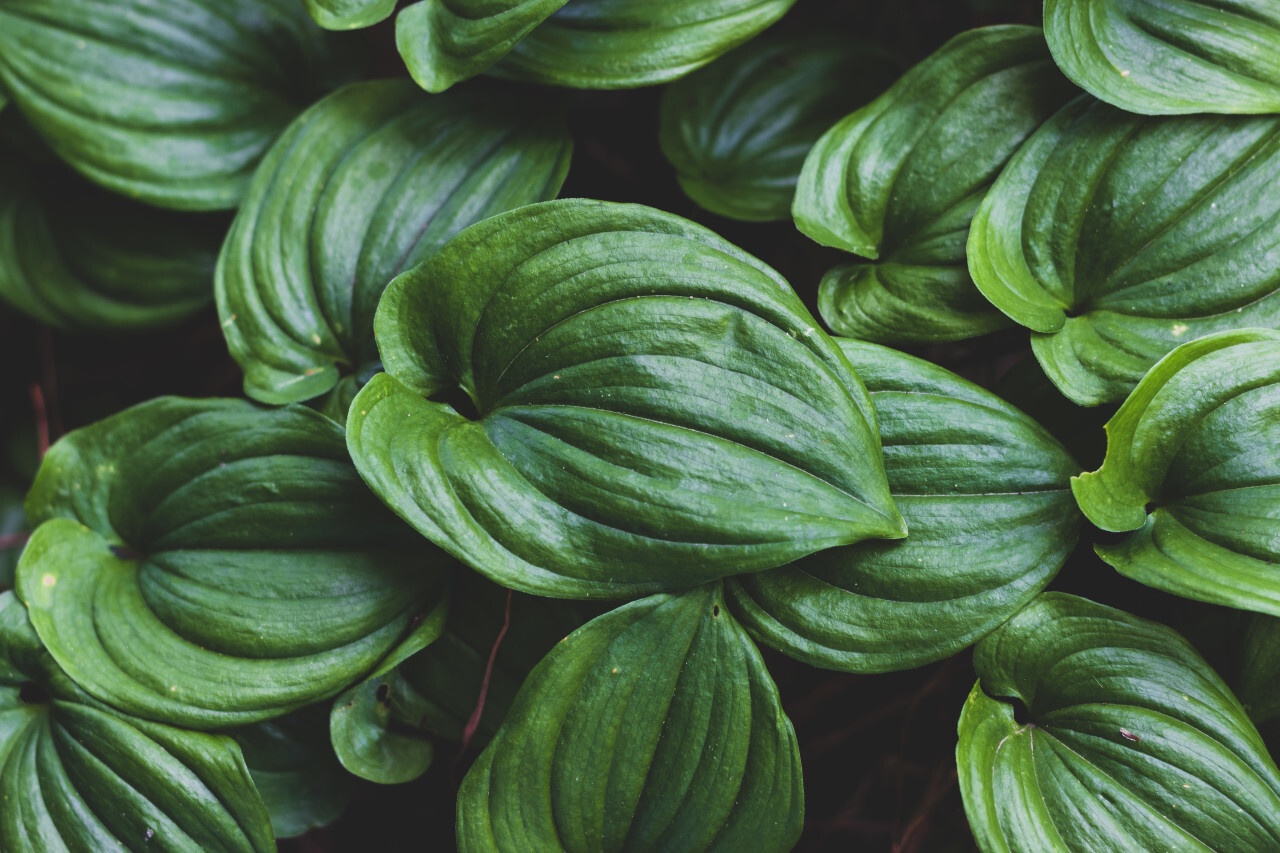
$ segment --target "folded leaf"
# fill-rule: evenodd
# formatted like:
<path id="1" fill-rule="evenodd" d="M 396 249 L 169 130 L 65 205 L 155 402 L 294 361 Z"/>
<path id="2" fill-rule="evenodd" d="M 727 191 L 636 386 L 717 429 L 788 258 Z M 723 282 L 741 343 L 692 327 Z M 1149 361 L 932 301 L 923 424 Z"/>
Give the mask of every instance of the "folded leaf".
<path id="1" fill-rule="evenodd" d="M 1008 324 L 981 296 L 969 278 L 965 262 L 965 245 L 973 213 L 985 192 L 1021 143 L 1076 91 L 1054 67 L 1039 29 L 1002 25 L 962 33 L 912 69 L 879 98 L 830 127 L 809 153 L 800 176 L 793 211 L 798 228 L 816 241 L 877 261 L 838 266 L 825 275 L 818 295 L 822 317 L 838 334 L 885 343 L 955 340 L 980 335 Z"/>
<path id="2" fill-rule="evenodd" d="M 796 738 L 757 649 L 724 608 L 718 584 L 675 595 L 657 595 L 623 606 L 587 624 L 558 644 L 527 679 L 498 735 L 472 767 L 458 795 L 458 841 L 460 851 L 561 850 L 573 852 L 593 850 L 786 851 L 797 841 L 803 822 L 802 780 Z"/>
<path id="3" fill-rule="evenodd" d="M 771 568 L 825 547 L 906 533 L 886 487 L 872 405 L 841 352 L 819 329 L 786 282 L 766 266 L 697 225 L 645 207 L 570 200 L 528 206 L 470 227 L 428 261 L 394 280 L 382 298 L 374 324 L 386 373 L 377 376 L 355 397 L 348 422 L 348 444 L 358 469 L 376 493 L 422 533 L 503 586 L 558 597 L 620 596 L 687 587 L 722 576 Z M 474 402 L 480 418 L 472 421 L 447 404 L 424 398 L 460 386 Z"/>
<path id="4" fill-rule="evenodd" d="M 960 718 L 957 761 L 966 814 L 983 851 L 1070 851 L 1074 853 L 1167 850 L 1208 851 L 1280 851 L 1280 775 L 1253 725 L 1230 690 L 1183 638 L 1168 628 L 1083 599 L 1052 593 L 1044 595 L 976 646 L 975 666 L 980 676 Z M 1024 705 L 1029 718 L 1016 720 L 1015 701 Z"/>
<path id="5" fill-rule="evenodd" d="M 990 393 L 934 365 L 873 344 L 837 340 L 871 394 L 881 428 L 889 486 L 911 532 L 897 542 L 870 542 L 824 551 L 781 568 L 728 580 L 727 593 L 736 618 L 759 640 L 806 663 L 839 670 L 873 672 L 906 669 L 950 656 L 1002 623 L 1028 603 L 1055 575 L 1077 542 L 1081 519 L 1068 485 L 1078 467 L 1062 446 L 1034 421 Z"/>
<path id="6" fill-rule="evenodd" d="M 1273 190 L 1280 177 L 1280 118 L 1206 117 L 1144 118 L 1125 114 L 1085 96 L 1065 108 L 1030 139 L 1002 174 L 976 214 L 969 240 L 970 269 L 981 291 L 1001 310 L 1032 331 L 1032 346 L 1045 371 L 1064 394 L 1083 405 L 1122 400 L 1155 362 L 1181 343 L 1218 331 L 1255 326 L 1280 327 L 1280 196 Z"/>
<path id="7" fill-rule="evenodd" d="M 374 372 L 377 360 L 372 323 L 379 295 L 392 278 L 430 256 L 464 227 L 501 211 L 554 197 L 566 173 L 572 144 L 561 122 L 537 99 L 476 94 L 429 97 L 407 80 L 386 80 L 352 84 L 325 98 L 298 117 L 265 157 L 223 249 L 217 281 L 218 305 L 230 351 L 245 371 L 245 393 L 271 404 L 305 401 Z"/>
<path id="8" fill-rule="evenodd" d="M 18 563 L 17 592 L 31 610 L 32 622 L 55 659 L 87 692 L 132 714 L 194 728 L 226 727 L 269 718 L 333 695 L 370 671 L 441 594 L 447 560 L 392 518 L 362 486 L 344 451 L 340 427 L 321 415 L 302 408 L 263 410 L 241 401 L 160 398 L 69 434 L 48 451 L 27 502 L 27 513 L 37 528 Z"/>
<path id="9" fill-rule="evenodd" d="M 389 17 L 395 9 L 396 0 L 305 0 L 307 9 L 315 22 L 326 29 L 337 30 L 347 30 L 368 27 Z"/>
<path id="10" fill-rule="evenodd" d="M 1093 95 L 1128 112 L 1143 114 L 1235 113 L 1280 113 L 1280 10 L 1269 0 L 1044 0 L 1045 33 L 1055 60 L 1070 78 Z"/>

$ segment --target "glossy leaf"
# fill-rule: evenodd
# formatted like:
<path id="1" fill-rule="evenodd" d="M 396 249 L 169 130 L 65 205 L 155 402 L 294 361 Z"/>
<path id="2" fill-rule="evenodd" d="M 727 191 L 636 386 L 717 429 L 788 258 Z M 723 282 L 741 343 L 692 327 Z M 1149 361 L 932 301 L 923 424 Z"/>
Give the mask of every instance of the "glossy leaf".
<path id="1" fill-rule="evenodd" d="M 1271 0 L 1044 0 L 1045 33 L 1056 62 L 1069 77 L 1093 95 L 1128 112 L 1144 114 L 1233 113 L 1280 113 L 1280 11 Z"/>
<path id="2" fill-rule="evenodd" d="M 357 467 L 375 492 L 418 530 L 501 585 L 538 594 L 580 598 L 685 588 L 716 577 L 774 567 L 825 547 L 905 533 L 885 482 L 872 406 L 844 357 L 775 272 L 703 228 L 650 208 L 572 200 L 533 205 L 486 220 L 459 235 L 430 260 L 396 279 L 382 297 L 375 324 L 386 373 L 378 375 L 355 397 L 348 422 L 348 443 Z M 480 418 L 472 421 L 446 404 L 424 398 L 460 386 L 474 402 Z"/>
<path id="3" fill-rule="evenodd" d="M 91 179 L 117 192 L 154 204 L 177 209 L 225 209 L 237 205 L 264 150 L 302 108 L 345 74 L 343 64 L 297 0 L 127 0 L 105 3 L 94 0 L 0 0 L 0 79 L 23 114 L 60 156 Z"/>
<path id="4" fill-rule="evenodd" d="M 245 389 L 251 397 L 273 404 L 304 401 L 344 384 L 338 393 L 349 401 L 357 383 L 377 370 L 372 322 L 379 295 L 392 278 L 430 256 L 461 229 L 487 216 L 554 196 L 566 174 L 572 144 L 562 123 L 537 100 L 478 94 L 427 97 L 408 80 L 387 80 L 353 84 L 327 97 L 300 116 L 271 149 L 256 176 L 221 254 L 217 284 L 219 311 L 231 353 L 246 372 Z"/>
<path id="5" fill-rule="evenodd" d="M 883 49 L 836 34 L 758 38 L 668 87 L 662 98 L 659 133 L 663 153 L 677 171 L 679 182 L 686 194 L 703 208 L 724 216 L 753 221 L 789 219 L 797 181 L 808 150 L 832 124 L 885 89 L 899 66 Z"/>
<path id="6" fill-rule="evenodd" d="M 1034 421 L 990 393 L 932 364 L 873 344 L 837 340 L 871 394 L 881 428 L 889 485 L 911 532 L 898 542 L 870 542 L 824 551 L 773 571 L 731 579 L 726 588 L 736 618 L 763 642 L 809 664 L 840 670 L 874 672 L 909 668 L 947 657 L 974 642 L 1022 608 L 1052 579 L 1075 545 L 1081 520 L 1068 485 L 1078 467 L 1061 445 Z"/>
<path id="7" fill-rule="evenodd" d="M 565 850 L 786 851 L 797 841 L 803 822 L 802 780 L 795 736 L 757 649 L 725 609 L 717 584 L 676 595 L 657 595 L 623 606 L 587 624 L 560 643 L 530 675 L 497 736 L 468 773 L 458 796 L 458 838 L 460 851 Z"/>
<path id="8" fill-rule="evenodd" d="M 500 76 L 547 84 L 585 88 L 623 88 L 667 82 L 684 75 L 751 38 L 779 19 L 796 0 L 555 0 L 424 0 L 406 7 L 397 17 L 397 44 L 413 78 L 424 88 L 434 93 L 489 69 Z"/>
<path id="9" fill-rule="evenodd" d="M 874 260 L 838 266 L 824 276 L 817 299 L 822 317 L 837 334 L 884 343 L 907 343 L 961 339 L 989 332 L 1008 324 L 977 292 L 966 270 L 965 247 L 971 217 L 984 193 L 1022 142 L 1075 91 L 1052 64 L 1039 29 L 1001 25 L 962 33 L 915 67 L 876 100 L 832 126 L 809 152 L 799 179 L 793 211 L 799 229 L 817 242 Z"/>
<path id="10" fill-rule="evenodd" d="M 958 770 L 967 816 L 983 851 L 1068 851 L 1082 853 L 1149 850 L 1280 850 L 1280 776 L 1258 733 L 1229 689 L 1186 641 L 1171 629 L 1080 598 L 1047 593 L 977 645 L 975 664 L 981 678 L 968 699 L 959 723 Z M 1018 722 L 1014 703 L 1024 704 L 1029 719 Z"/>
<path id="11" fill-rule="evenodd" d="M 1235 681 L 1236 692 L 1252 720 L 1259 725 L 1280 718 L 1280 667 L 1280 617 L 1256 613 L 1249 616 L 1240 651 L 1238 675 Z"/>
<path id="12" fill-rule="evenodd" d="M 1280 560 L 1280 461 L 1273 449 L 1280 441 L 1280 331 L 1244 330 L 1216 334 L 1180 346 L 1154 366 L 1107 425 L 1107 455 L 1100 470 L 1073 479 L 1072 486 L 1083 513 L 1101 529 L 1132 534 L 1094 549 L 1123 574 L 1149 586 L 1202 601 L 1280 615 L 1280 580 L 1274 568 Z"/>
<path id="13" fill-rule="evenodd" d="M 302 408 L 264 410 L 240 401 L 161 398 L 67 435 L 47 453 L 26 505 L 35 531 L 18 566 L 17 588 L 42 639 L 62 667 L 88 692 L 130 713 L 193 728 L 224 727 L 266 719 L 330 696 L 369 672 L 440 595 L 445 559 L 387 513 L 361 485 L 345 454 L 340 427 L 321 415 Z"/>
<path id="14" fill-rule="evenodd" d="M 1032 331 L 1032 346 L 1047 374 L 1066 395 L 1084 406 L 1122 399 L 1154 363 L 1179 344 L 1217 331 L 1254 326 L 1280 326 L 1280 197 L 1273 189 L 1280 176 L 1280 118 L 1222 117 L 1145 118 L 1127 115 L 1085 96 L 1065 108 L 1029 140 L 1000 177 L 975 216 L 969 244 L 970 269 L 980 289 L 1001 310 Z"/>
<path id="15" fill-rule="evenodd" d="M 307 9 L 315 22 L 326 29 L 337 30 L 347 30 L 368 27 L 389 17 L 395 9 L 396 0 L 305 0 Z"/>

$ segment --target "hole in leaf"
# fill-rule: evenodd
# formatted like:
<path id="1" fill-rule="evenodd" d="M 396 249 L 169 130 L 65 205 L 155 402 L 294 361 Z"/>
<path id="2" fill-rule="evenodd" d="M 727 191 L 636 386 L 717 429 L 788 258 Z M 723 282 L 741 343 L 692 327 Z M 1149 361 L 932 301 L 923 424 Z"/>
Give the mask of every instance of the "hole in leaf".
<path id="1" fill-rule="evenodd" d="M 713 618 L 718 618 L 720 613 L 720 609 L 719 605 L 713 605 L 713 613 L 712 611 Z"/>
<path id="2" fill-rule="evenodd" d="M 49 695 L 42 687 L 32 682 L 24 682 L 19 687 L 19 700 L 24 704 L 43 704 L 49 700 Z"/>
<path id="3" fill-rule="evenodd" d="M 376 687 L 375 698 L 379 704 L 386 704 L 390 696 L 391 689 L 389 683 L 385 682 Z"/>
<path id="4" fill-rule="evenodd" d="M 460 415 L 470 420 L 478 420 L 480 415 L 473 401 L 464 389 L 458 386 L 441 390 L 429 397 L 431 401 L 449 405 Z"/>

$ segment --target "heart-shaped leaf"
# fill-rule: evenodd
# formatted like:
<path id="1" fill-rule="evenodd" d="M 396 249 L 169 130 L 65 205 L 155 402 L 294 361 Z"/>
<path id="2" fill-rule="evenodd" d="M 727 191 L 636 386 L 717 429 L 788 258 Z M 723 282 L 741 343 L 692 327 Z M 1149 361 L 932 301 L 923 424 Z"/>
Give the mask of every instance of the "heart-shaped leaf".
<path id="1" fill-rule="evenodd" d="M 1054 67 L 1039 29 L 1001 25 L 962 33 L 912 69 L 879 98 L 830 127 L 809 153 L 800 176 L 793 211 L 798 228 L 814 240 L 874 260 L 835 267 L 822 279 L 818 304 L 824 320 L 838 334 L 885 343 L 955 340 L 989 332 L 1008 323 L 975 289 L 966 268 L 965 247 L 971 217 L 984 193 L 1024 140 L 1076 91 Z"/>
<path id="2" fill-rule="evenodd" d="M 1001 399 L 941 368 L 873 344 L 837 340 L 871 394 L 881 428 L 888 484 L 911 532 L 898 542 L 871 542 L 823 551 L 776 570 L 731 579 L 726 585 L 735 616 L 763 642 L 809 664 L 840 670 L 873 672 L 905 669 L 945 658 L 977 640 L 1022 608 L 1052 579 L 1074 547 L 1082 520 L 1068 485 L 1079 466 L 1047 431 Z"/>
<path id="3" fill-rule="evenodd" d="M 344 65 L 297 0 L 118 0 L 104 3 L 99 0 L 0 0 L 0 80 L 33 126 L 62 158 L 93 180 L 117 192 L 160 206 L 182 209 L 224 209 L 237 205 L 264 150 L 306 104 L 346 75 Z"/>
<path id="4" fill-rule="evenodd" d="M 776 566 L 825 547 L 906 533 L 885 482 L 873 408 L 847 361 L 776 272 L 696 224 L 644 207 L 568 199 L 529 206 L 485 221 L 464 231 L 431 259 L 394 280 L 382 298 L 374 325 L 387 373 L 378 375 L 355 397 L 348 422 L 348 445 L 359 470 L 377 494 L 422 533 L 503 586 L 556 597 L 620 596 L 693 586 L 709 579 Z M 476 403 L 478 421 L 425 397 L 459 387 Z"/>
<path id="5" fill-rule="evenodd" d="M 373 668 L 441 594 L 447 559 L 400 524 L 365 490 L 345 454 L 340 426 L 303 407 L 264 411 L 242 401 L 165 398 L 140 405 L 62 438 L 46 455 L 26 505 L 35 531 L 18 564 L 17 593 L 29 606 L 33 623 L 56 660 L 86 691 L 130 713 L 193 728 L 224 727 L 266 719 L 335 694 Z"/>
<path id="6" fill-rule="evenodd" d="M 1220 851 L 1280 851 L 1280 776 L 1257 732 L 1230 690 L 1185 640 L 1171 629 L 1074 596 L 1047 593 L 977 645 L 974 664 L 981 678 L 968 699 L 959 724 L 958 764 L 960 785 L 971 827 L 984 853 L 1015 851 L 1070 851 L 1074 853 L 1169 850 Z M 1014 701 L 1024 705 L 1029 718 L 1019 721 Z"/>
<path id="7" fill-rule="evenodd" d="M 795 736 L 757 649 L 724 608 L 719 585 L 709 585 L 678 595 L 657 595 L 623 606 L 589 623 L 559 643 L 527 679 L 498 735 L 469 771 L 458 796 L 458 841 L 460 851 L 539 850 L 587 851 L 591 850 L 786 851 L 797 841 L 803 822 L 802 778 Z"/>
<path id="8" fill-rule="evenodd" d="M 1069 77 L 1093 95 L 1133 114 L 1233 113 L 1280 113 L 1280 9 L 1270 0 L 1044 0 L 1045 33 L 1056 62 Z"/>
<path id="9" fill-rule="evenodd" d="M 1280 118 L 1202 117 L 1146 118 L 1128 115 L 1086 96 L 1070 104 L 1033 136 L 1001 175 L 975 216 L 969 240 L 970 269 L 981 291 L 1001 310 L 1032 331 L 1032 346 L 1047 374 L 1068 397 L 1085 406 L 1122 399 L 1155 362 L 1179 344 L 1224 329 L 1280 326 L 1280 193 Z"/>
<path id="10" fill-rule="evenodd" d="M 1280 458 L 1274 450 L 1280 443 L 1280 331 L 1243 330 L 1216 334 L 1180 346 L 1154 366 L 1107 425 L 1107 454 L 1101 469 L 1072 479 L 1073 492 L 1086 516 L 1103 530 L 1133 533 L 1117 542 L 1095 546 L 1096 553 L 1126 576 L 1153 587 L 1198 600 L 1280 615 L 1280 579 L 1275 570 L 1280 558 Z"/>
<path id="11" fill-rule="evenodd" d="M 752 221 L 789 219 L 797 181 L 808 150 L 833 123 L 881 92 L 891 82 L 899 64 L 878 47 L 833 34 L 758 38 L 667 88 L 662 99 L 659 134 L 663 153 L 676 169 L 681 187 L 697 204 L 717 214 Z"/>
<path id="12" fill-rule="evenodd" d="M 389 17 L 395 9 L 396 0 L 305 0 L 307 9 L 315 22 L 326 29 L 337 30 L 349 30 L 370 26 Z"/>
<path id="13" fill-rule="evenodd" d="M 298 117 L 265 157 L 222 251 L 217 280 L 218 305 L 230 351 L 246 372 L 245 389 L 251 397 L 273 404 L 304 401 L 329 391 L 342 380 L 348 403 L 357 381 L 377 369 L 372 317 L 383 288 L 400 272 L 426 259 L 464 227 L 499 212 L 554 197 L 566 174 L 572 145 L 562 122 L 535 99 L 477 94 L 430 97 L 405 79 L 355 83 L 327 97 Z"/>

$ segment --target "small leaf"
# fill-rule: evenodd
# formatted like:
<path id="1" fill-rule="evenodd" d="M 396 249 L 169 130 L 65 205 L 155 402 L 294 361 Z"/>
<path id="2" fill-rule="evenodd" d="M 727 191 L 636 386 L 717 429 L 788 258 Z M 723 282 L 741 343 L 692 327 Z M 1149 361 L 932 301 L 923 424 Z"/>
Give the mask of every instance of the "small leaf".
<path id="1" fill-rule="evenodd" d="M 528 677 L 498 735 L 469 771 L 458 796 L 458 843 L 462 852 L 507 850 L 748 850 L 764 852 L 789 850 L 799 837 L 803 819 L 802 780 L 796 738 L 757 649 L 724 608 L 718 585 L 708 585 L 677 596 L 657 595 L 623 606 L 587 624 L 560 643 Z"/>
<path id="2" fill-rule="evenodd" d="M 348 30 L 368 27 L 389 17 L 395 9 L 396 0 L 305 0 L 307 9 L 315 22 L 326 29 L 335 30 Z"/>

